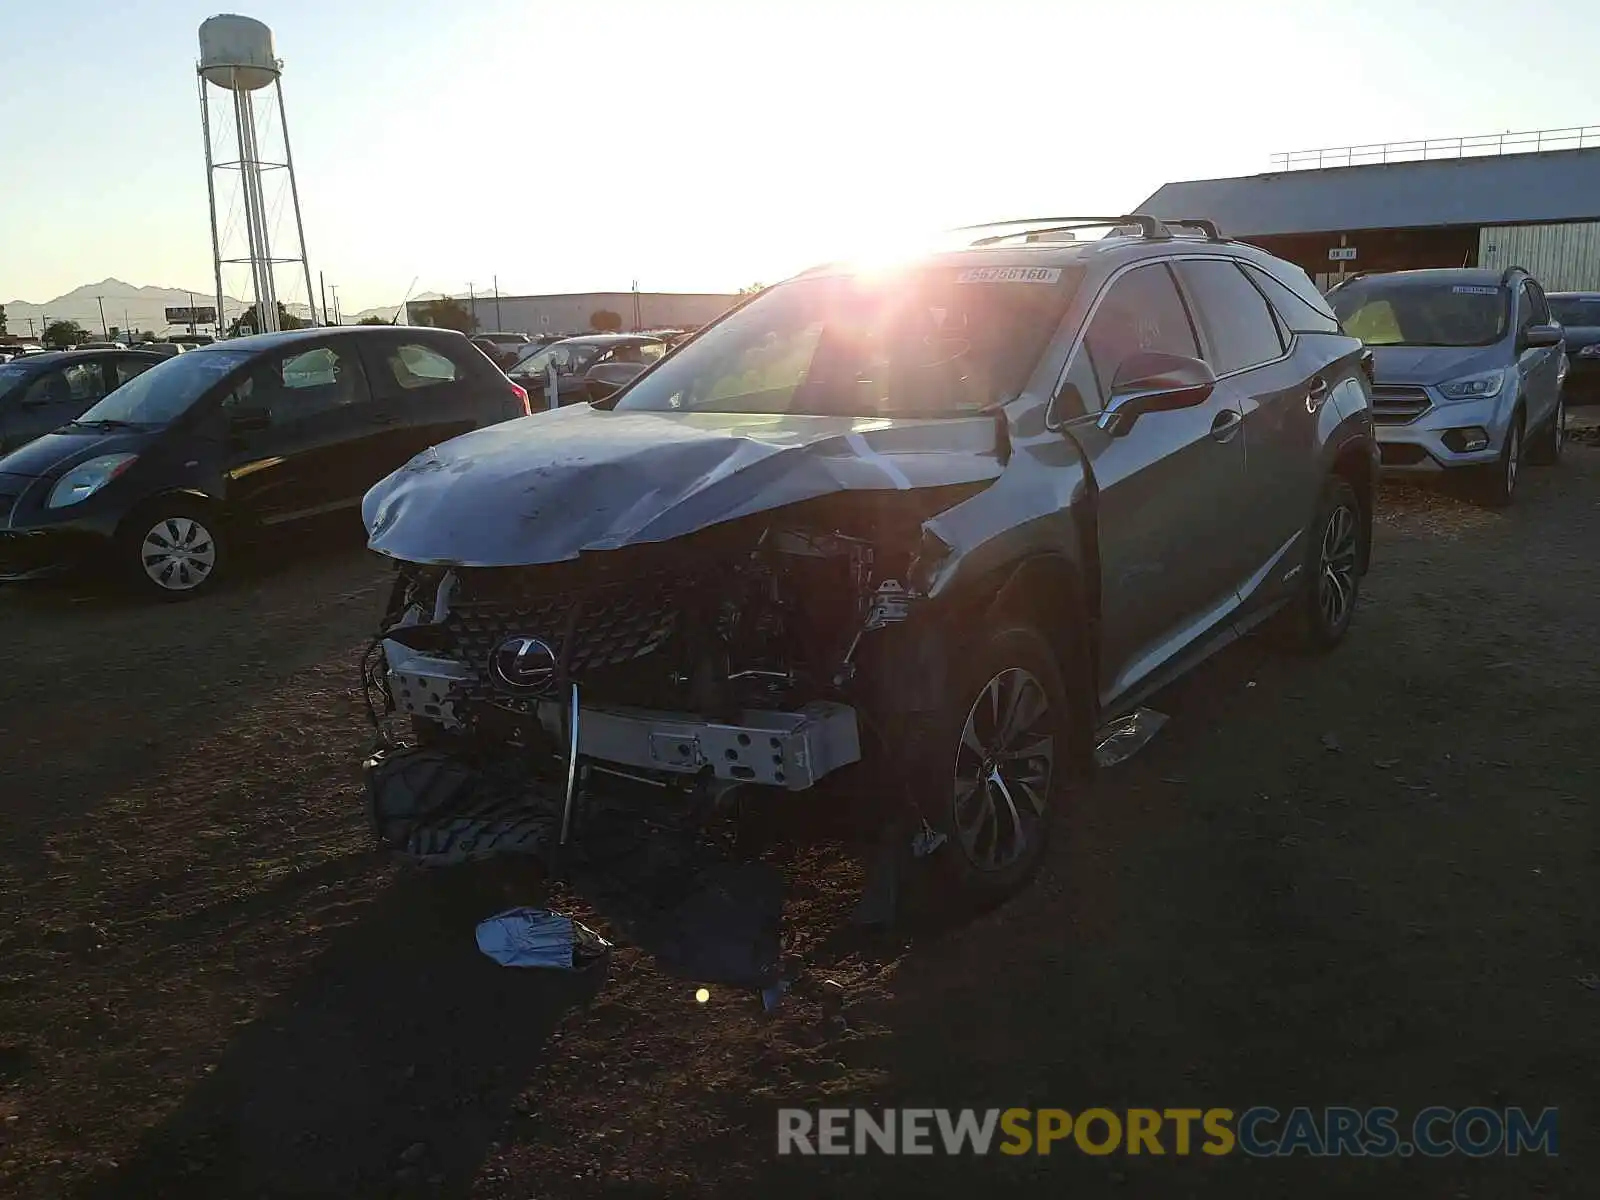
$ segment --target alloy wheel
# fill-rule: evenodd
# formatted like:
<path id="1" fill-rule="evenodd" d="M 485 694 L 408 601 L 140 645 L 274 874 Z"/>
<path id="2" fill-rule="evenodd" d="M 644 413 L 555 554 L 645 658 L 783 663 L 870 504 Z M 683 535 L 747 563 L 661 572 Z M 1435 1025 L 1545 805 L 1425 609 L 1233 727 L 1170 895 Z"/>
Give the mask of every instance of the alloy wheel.
<path id="1" fill-rule="evenodd" d="M 1054 720 L 1047 691 L 1033 674 L 1020 668 L 1008 668 L 993 676 L 978 694 L 967 715 L 955 757 L 953 795 L 955 832 L 970 862 L 981 871 L 1000 871 L 1018 861 L 1038 834 L 1050 794 L 1055 754 Z"/>
<path id="2" fill-rule="evenodd" d="M 1564 446 L 1565 430 L 1565 410 L 1564 397 L 1558 399 L 1558 403 L 1554 419 L 1554 429 L 1552 439 L 1555 458 L 1559 459 Z"/>
<path id="3" fill-rule="evenodd" d="M 1509 497 L 1514 490 L 1519 469 L 1521 453 L 1521 424 L 1513 423 L 1508 432 L 1508 444 L 1506 454 L 1505 481 L 1505 493 Z"/>
<path id="4" fill-rule="evenodd" d="M 187 516 L 174 516 L 161 520 L 145 534 L 140 550 L 141 563 L 146 576 L 160 588 L 170 591 L 188 591 L 200 586 L 211 574 L 216 564 L 217 552 L 215 538 L 198 520 Z"/>
<path id="5" fill-rule="evenodd" d="M 1349 616 L 1355 597 L 1358 553 L 1357 522 L 1356 515 L 1347 505 L 1341 504 L 1330 513 L 1321 541 L 1318 586 L 1318 605 L 1325 629 L 1338 630 Z"/>

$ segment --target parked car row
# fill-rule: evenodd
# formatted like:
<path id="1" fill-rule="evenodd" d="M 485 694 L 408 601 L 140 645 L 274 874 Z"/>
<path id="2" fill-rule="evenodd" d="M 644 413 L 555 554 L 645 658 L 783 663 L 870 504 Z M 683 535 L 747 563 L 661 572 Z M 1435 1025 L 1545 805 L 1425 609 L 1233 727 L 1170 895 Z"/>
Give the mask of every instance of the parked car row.
<path id="1" fill-rule="evenodd" d="M 18 444 L 0 459 L 0 579 L 31 579 L 83 567 L 108 567 L 150 594 L 174 599 L 198 594 L 218 579 L 235 538 L 252 530 L 358 505 L 369 486 L 416 455 L 471 429 L 528 414 L 527 396 L 455 332 L 411 327 L 362 326 L 336 329 L 314 328 L 228 340 L 168 358 L 137 351 L 43 355 L 0 367 L 0 430 L 14 430 Z"/>

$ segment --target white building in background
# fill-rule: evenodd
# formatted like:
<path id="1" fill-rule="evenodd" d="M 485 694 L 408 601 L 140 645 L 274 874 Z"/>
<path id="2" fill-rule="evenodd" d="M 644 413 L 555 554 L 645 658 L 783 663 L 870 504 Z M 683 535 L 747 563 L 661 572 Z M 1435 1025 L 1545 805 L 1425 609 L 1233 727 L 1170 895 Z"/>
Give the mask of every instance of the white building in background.
<path id="1" fill-rule="evenodd" d="M 592 331 L 591 319 L 598 310 L 618 314 L 622 331 L 696 328 L 718 318 L 740 298 L 735 294 L 616 292 L 519 296 L 452 297 L 458 304 L 474 314 L 477 331 L 517 332 L 530 335 L 549 334 L 575 335 Z M 429 324 L 429 310 L 436 301 L 411 301 L 406 305 L 408 323 Z"/>

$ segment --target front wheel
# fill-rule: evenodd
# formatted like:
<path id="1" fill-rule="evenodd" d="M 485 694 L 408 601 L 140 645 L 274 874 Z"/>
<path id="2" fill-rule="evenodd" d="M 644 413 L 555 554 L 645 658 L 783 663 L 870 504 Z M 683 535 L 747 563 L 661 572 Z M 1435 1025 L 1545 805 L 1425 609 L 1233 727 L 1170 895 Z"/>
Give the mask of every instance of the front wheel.
<path id="1" fill-rule="evenodd" d="M 907 767 L 925 820 L 947 839 L 937 857 L 944 876 L 965 903 L 982 905 L 1000 900 L 1019 889 L 1037 869 L 1047 845 L 1051 822 L 1059 814 L 1072 770 L 1072 732 L 1070 701 L 1056 654 L 1044 635 L 1020 622 L 988 633 L 965 657 L 954 688 L 922 737 L 912 739 Z"/>
<path id="2" fill-rule="evenodd" d="M 1496 462 L 1476 469 L 1480 472 L 1477 480 L 1476 495 L 1480 502 L 1490 507 L 1507 507 L 1514 499 L 1523 453 L 1524 432 L 1522 415 L 1519 411 L 1512 419 L 1500 457 Z"/>
<path id="3" fill-rule="evenodd" d="M 1550 422 L 1540 433 L 1536 441 L 1530 440 L 1528 451 L 1529 461 L 1539 465 L 1558 465 L 1561 461 L 1565 438 L 1565 396 L 1559 398 Z"/>
<path id="4" fill-rule="evenodd" d="M 212 587 L 225 562 L 225 549 L 219 530 L 221 523 L 216 514 L 203 505 L 180 498 L 147 506 L 130 518 L 119 541 L 122 572 L 136 590 L 145 595 L 166 600 L 187 600 Z"/>

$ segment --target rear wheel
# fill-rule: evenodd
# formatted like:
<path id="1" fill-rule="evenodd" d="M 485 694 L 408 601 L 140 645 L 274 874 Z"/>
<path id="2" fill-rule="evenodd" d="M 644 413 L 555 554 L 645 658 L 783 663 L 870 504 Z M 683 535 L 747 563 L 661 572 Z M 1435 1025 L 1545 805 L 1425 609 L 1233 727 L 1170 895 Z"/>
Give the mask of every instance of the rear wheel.
<path id="1" fill-rule="evenodd" d="M 1520 411 L 1514 416 L 1508 431 L 1499 461 L 1478 469 L 1475 492 L 1480 502 L 1491 507 L 1506 507 L 1514 498 L 1523 452 L 1524 418 Z"/>
<path id="2" fill-rule="evenodd" d="M 1337 474 L 1327 480 L 1309 531 L 1300 591 L 1281 616 L 1281 625 L 1291 646 L 1314 650 L 1327 650 L 1337 645 L 1347 633 L 1357 602 L 1368 527 L 1351 482 Z"/>
<path id="3" fill-rule="evenodd" d="M 225 548 L 219 532 L 221 521 L 208 506 L 179 498 L 147 505 L 128 520 L 120 538 L 120 567 L 132 586 L 145 595 L 167 600 L 189 599 L 212 587 L 225 562 Z"/>

